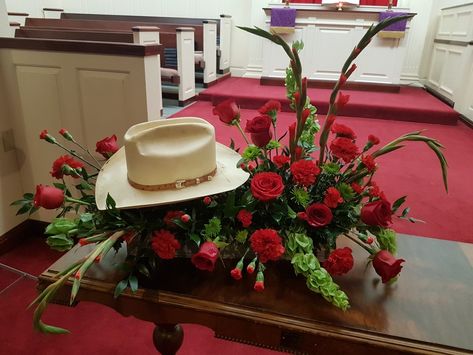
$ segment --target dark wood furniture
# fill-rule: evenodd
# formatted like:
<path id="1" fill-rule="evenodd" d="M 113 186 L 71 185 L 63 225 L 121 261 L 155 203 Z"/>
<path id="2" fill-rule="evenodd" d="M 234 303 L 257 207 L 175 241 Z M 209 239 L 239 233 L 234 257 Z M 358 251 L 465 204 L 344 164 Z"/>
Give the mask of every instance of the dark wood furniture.
<path id="1" fill-rule="evenodd" d="M 110 259 L 105 259 L 84 278 L 77 300 L 96 302 L 110 307 L 124 315 L 132 315 L 140 319 L 156 323 L 153 341 L 162 354 L 174 354 L 181 344 L 183 335 L 179 323 L 195 323 L 207 326 L 214 330 L 217 337 L 293 352 L 313 354 L 465 354 L 473 352 L 473 245 L 411 236 L 399 236 L 399 255 L 407 260 L 398 282 L 392 285 L 383 285 L 370 266 L 366 268 L 366 260 L 362 250 L 348 241 L 340 243 L 352 246 L 356 260 L 355 268 L 347 275 L 336 279 L 351 298 L 351 308 L 344 313 L 327 303 L 319 296 L 308 291 L 302 278 L 295 277 L 291 266 L 286 262 L 268 264 L 266 275 L 266 290 L 262 293 L 253 292 L 254 277 L 235 282 L 228 274 L 233 265 L 228 263 L 226 270 L 220 264 L 214 273 L 197 271 L 187 259 L 176 259 L 163 264 L 154 282 L 133 294 L 127 291 L 117 299 L 112 298 L 115 282 L 121 278 Z M 75 248 L 60 259 L 39 277 L 39 287 L 44 288 L 53 280 L 56 272 L 86 253 L 86 246 L 79 250 Z M 67 302 L 69 298 L 70 284 L 55 299 L 59 302 Z M 124 248 L 115 258 L 124 258 Z"/>

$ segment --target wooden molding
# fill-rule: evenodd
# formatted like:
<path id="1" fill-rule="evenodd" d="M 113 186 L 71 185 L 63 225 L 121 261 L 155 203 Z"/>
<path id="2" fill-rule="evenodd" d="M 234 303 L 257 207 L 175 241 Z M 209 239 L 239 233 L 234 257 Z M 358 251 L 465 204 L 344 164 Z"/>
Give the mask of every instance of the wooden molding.
<path id="1" fill-rule="evenodd" d="M 159 32 L 159 27 L 155 26 L 134 26 L 133 28 L 132 26 L 132 31 L 135 32 Z"/>
<path id="2" fill-rule="evenodd" d="M 29 13 L 19 12 L 7 12 L 8 16 L 13 16 L 28 17 L 29 15 Z"/>
<path id="3" fill-rule="evenodd" d="M 43 11 L 58 12 L 64 12 L 64 9 L 58 8 L 43 8 Z"/>
<path id="4" fill-rule="evenodd" d="M 9 21 L 9 26 L 12 27 L 20 27 L 21 25 L 21 23 L 15 21 L 11 21 L 10 23 Z"/>
<path id="5" fill-rule="evenodd" d="M 32 237 L 43 235 L 44 229 L 48 223 L 35 220 L 26 220 L 4 234 L 0 236 L 0 255 L 1 255 L 11 250 L 21 243 L 29 237 L 34 236 Z"/>
<path id="6" fill-rule="evenodd" d="M 390 84 L 370 83 L 355 82 L 347 81 L 344 86 L 344 90 L 351 90 L 374 91 L 380 92 L 399 93 L 401 85 Z M 308 79 L 308 87 L 313 88 L 317 88 L 332 89 L 337 81 L 325 80 L 318 80 Z M 260 85 L 273 86 L 284 86 L 284 78 L 276 78 L 272 77 L 262 76 L 260 80 Z"/>
<path id="7" fill-rule="evenodd" d="M 134 56 L 142 57 L 156 55 L 160 53 L 160 44 L 149 44 L 145 45 L 121 43 L 84 41 L 60 40 L 25 38 L 0 38 L 0 48 L 23 49 L 28 49 L 48 51 L 73 52 L 98 54 L 111 55 Z"/>
<path id="8" fill-rule="evenodd" d="M 450 45 L 463 46 L 465 47 L 473 44 L 473 41 L 468 42 L 468 41 L 449 40 L 443 39 L 434 39 L 434 43 L 437 43 Z"/>

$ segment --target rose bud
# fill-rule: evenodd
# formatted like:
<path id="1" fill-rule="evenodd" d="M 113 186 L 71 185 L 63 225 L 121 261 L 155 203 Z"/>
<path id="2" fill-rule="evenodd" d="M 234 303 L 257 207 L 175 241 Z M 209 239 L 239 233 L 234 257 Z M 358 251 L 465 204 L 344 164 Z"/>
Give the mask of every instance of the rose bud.
<path id="1" fill-rule="evenodd" d="M 181 216 L 180 219 L 183 223 L 187 223 L 189 222 L 191 218 L 188 214 L 185 214 Z"/>
<path id="2" fill-rule="evenodd" d="M 55 187 L 47 186 L 39 184 L 36 188 L 36 192 L 34 196 L 33 201 L 35 207 L 42 207 L 46 209 L 54 209 L 58 208 L 63 205 L 64 199 L 64 191 Z"/>
<path id="3" fill-rule="evenodd" d="M 209 204 L 213 201 L 212 200 L 209 196 L 205 196 L 207 197 L 204 197 L 203 202 L 205 205 L 211 205 Z"/>
<path id="4" fill-rule="evenodd" d="M 256 281 L 254 285 L 254 290 L 258 292 L 260 292 L 264 291 L 264 275 L 260 268 L 260 270 L 257 274 Z"/>
<path id="5" fill-rule="evenodd" d="M 230 125 L 239 122 L 240 118 L 240 112 L 238 107 L 236 103 L 233 99 L 227 99 L 216 106 L 212 111 L 214 115 L 218 115 L 221 122 Z"/>
<path id="6" fill-rule="evenodd" d="M 101 140 L 96 143 L 96 152 L 100 154 L 105 158 L 107 159 L 111 157 L 115 152 L 119 150 L 119 147 L 117 143 L 117 139 L 116 135 L 112 135 L 111 137 L 107 137 Z"/>
<path id="7" fill-rule="evenodd" d="M 235 269 L 232 269 L 230 273 L 231 273 L 232 278 L 236 280 L 241 280 L 242 278 L 242 270 L 237 268 L 233 268 Z"/>
<path id="8" fill-rule="evenodd" d="M 368 244 L 372 244 L 374 242 L 374 238 L 372 236 L 368 236 L 366 240 L 367 245 Z"/>
<path id="9" fill-rule="evenodd" d="M 246 269 L 247 273 L 251 275 L 252 274 L 254 273 L 256 266 L 256 261 L 257 259 L 256 258 L 254 259 L 253 260 L 250 264 L 249 263 Z"/>
<path id="10" fill-rule="evenodd" d="M 389 281 L 400 273 L 402 266 L 401 264 L 406 261 L 403 259 L 397 259 L 389 252 L 385 250 L 381 250 L 374 256 L 373 261 L 373 266 L 377 274 L 382 277 L 382 282 L 385 283 Z"/>
<path id="11" fill-rule="evenodd" d="M 74 141 L 74 140 L 71 134 L 64 128 L 62 128 L 61 130 L 60 128 L 59 134 L 61 134 L 66 140 L 70 141 Z"/>
<path id="12" fill-rule="evenodd" d="M 219 254 L 219 250 L 216 244 L 209 241 L 204 243 L 200 246 L 200 250 L 192 256 L 191 261 L 198 269 L 208 271 L 213 271 L 215 267 L 215 264 Z"/>

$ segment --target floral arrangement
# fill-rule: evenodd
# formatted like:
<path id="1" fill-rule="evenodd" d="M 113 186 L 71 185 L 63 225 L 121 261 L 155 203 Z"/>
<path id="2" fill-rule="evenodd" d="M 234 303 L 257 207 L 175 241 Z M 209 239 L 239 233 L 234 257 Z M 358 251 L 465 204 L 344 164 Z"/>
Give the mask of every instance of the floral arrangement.
<path id="1" fill-rule="evenodd" d="M 117 298 L 127 287 L 136 292 L 139 277 L 147 277 L 156 271 L 157 265 L 177 256 L 184 250 L 191 251 L 190 261 L 200 270 L 213 271 L 221 255 L 228 252 L 239 255 L 229 274 L 232 278 L 255 277 L 254 291 L 264 291 L 264 273 L 270 271 L 271 263 L 283 259 L 291 260 L 295 274 L 304 276 L 308 288 L 342 310 L 349 309 L 349 298 L 331 277 L 346 274 L 354 265 L 352 250 L 348 247 L 337 249 L 336 240 L 342 237 L 349 238 L 366 251 L 370 262 L 384 283 L 393 282 L 400 273 L 404 260 L 396 257 L 396 233 L 390 227 L 394 216 L 416 222 L 414 218 L 408 216 L 409 208 L 402 209 L 406 195 L 391 203 L 373 179 L 378 167 L 377 158 L 401 148 L 409 141 L 423 142 L 437 155 L 442 168 L 444 183 L 447 189 L 447 164 L 439 142 L 418 132 L 408 133 L 381 147 L 379 138 L 371 134 L 360 145 L 355 132 L 349 127 L 336 122 L 337 111 L 349 102 L 349 96 L 339 91 L 357 67 L 352 63 L 375 35 L 385 27 L 409 16 L 399 16 L 372 26 L 349 55 L 331 95 L 327 117 L 321 129 L 316 118 L 316 110 L 307 94 L 307 78 L 303 78 L 299 53 L 304 45 L 299 41 L 290 46 L 280 37 L 258 28 L 242 28 L 279 44 L 291 59 L 286 78 L 287 95 L 296 118 L 282 138 L 276 135 L 277 117 L 282 105 L 277 101 L 270 101 L 260 108 L 258 116 L 246 122 L 245 130 L 241 128 L 239 108 L 233 100 L 224 101 L 215 107 L 213 113 L 229 126 L 235 126 L 249 145 L 242 151 L 238 165 L 250 174 L 249 180 L 236 190 L 179 204 L 124 210 L 117 209 L 112 195 L 107 197 L 107 210 L 98 210 L 95 203 L 94 184 L 101 165 L 86 148 L 80 145 L 68 131 L 63 129 L 59 133 L 74 149 L 64 145 L 46 131 L 41 132 L 40 138 L 67 151 L 68 155 L 61 156 L 53 164 L 51 175 L 59 181 L 51 186 L 38 185 L 35 194 L 25 194 L 22 199 L 13 203 L 20 206 L 19 213 L 32 213 L 39 208 L 60 209 L 60 213 L 46 229 L 47 242 L 52 248 L 64 251 L 69 249 L 77 242 L 81 246 L 93 243 L 95 247 L 86 257 L 59 273 L 56 282 L 48 286 L 32 303 L 37 305 L 33 325 L 42 332 L 63 333 L 68 331 L 42 323 L 41 315 L 57 290 L 67 282 L 72 282 L 71 303 L 75 299 L 82 279 L 90 267 L 101 260 L 112 248 L 116 250 L 126 243 L 128 276 L 117 284 L 115 294 Z M 97 143 L 96 151 L 107 159 L 119 149 L 116 137 L 112 136 Z M 72 191 L 65 182 L 65 175 L 75 183 Z M 287 138 L 288 144 L 282 144 L 283 138 Z"/>

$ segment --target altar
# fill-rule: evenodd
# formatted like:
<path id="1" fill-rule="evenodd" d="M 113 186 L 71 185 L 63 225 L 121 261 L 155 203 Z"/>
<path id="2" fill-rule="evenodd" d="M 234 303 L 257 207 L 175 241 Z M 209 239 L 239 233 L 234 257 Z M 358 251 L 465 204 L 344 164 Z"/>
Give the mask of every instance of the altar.
<path id="1" fill-rule="evenodd" d="M 313 81 L 322 82 L 330 82 L 338 79 L 343 62 L 371 24 L 379 22 L 380 13 L 387 11 L 387 7 L 373 6 L 347 7 L 340 11 L 335 7 L 312 4 L 291 4 L 291 8 L 296 10 L 296 19 L 294 32 L 281 35 L 289 43 L 299 40 L 304 41 L 304 50 L 300 53 L 304 71 L 303 75 Z M 409 34 L 409 21 L 401 38 L 385 38 L 377 35 L 371 44 L 356 60 L 358 68 L 352 76 L 349 81 L 357 83 L 399 85 L 403 61 L 406 54 L 407 38 Z M 262 73 L 261 84 L 280 81 L 285 77 L 285 70 L 287 66 L 287 58 L 284 52 L 276 45 L 269 41 L 264 41 L 263 48 Z M 285 4 L 271 4 L 263 9 L 266 14 L 266 29 L 270 28 L 272 10 L 283 8 Z M 409 9 L 403 8 L 393 8 L 392 12 L 403 13 L 409 13 Z"/>

